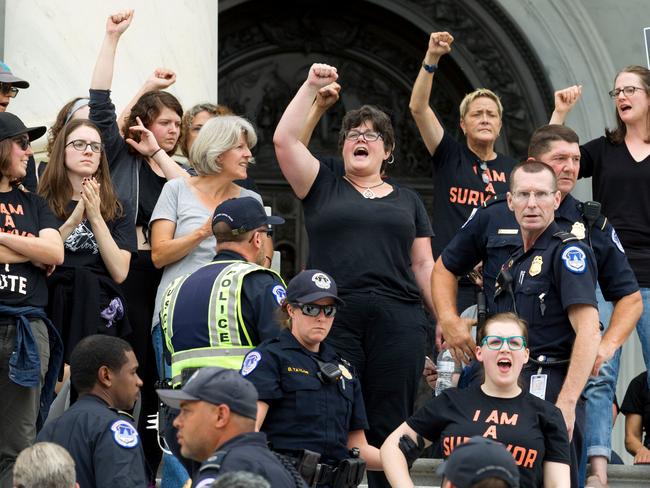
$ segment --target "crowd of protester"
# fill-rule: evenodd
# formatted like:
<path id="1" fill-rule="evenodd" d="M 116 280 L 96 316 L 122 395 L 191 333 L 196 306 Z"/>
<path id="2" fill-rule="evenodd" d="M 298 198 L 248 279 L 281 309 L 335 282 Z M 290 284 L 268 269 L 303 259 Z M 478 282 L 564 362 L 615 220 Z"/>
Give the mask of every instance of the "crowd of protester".
<path id="1" fill-rule="evenodd" d="M 0 63 L 0 325 L 0 435 L 0 488 L 38 486 L 44 476 L 55 486 L 153 486 L 159 476 L 163 487 L 262 486 L 357 486 L 365 473 L 370 487 L 413 486 L 407 471 L 425 446 L 434 445 L 434 455 L 448 459 L 459 445 L 472 444 L 458 453 L 493 452 L 493 446 L 471 438 L 478 435 L 504 444 L 515 462 L 491 470 L 497 486 L 607 486 L 607 464 L 612 460 L 611 433 L 621 347 L 636 327 L 648 370 L 650 359 L 650 70 L 629 66 L 615 76 L 613 90 L 617 127 L 581 146 L 575 132 L 561 124 L 581 97 L 579 85 L 557 91 L 551 120 L 532 135 L 528 161 L 520 163 L 495 151 L 504 111 L 498 95 L 483 87 L 465 96 L 459 108 L 464 141 L 453 140 L 429 103 L 440 59 L 452 51 L 454 37 L 446 32 L 432 33 L 408 104 L 431 159 L 434 190 L 433 213 L 430 217 L 418 193 L 389 178 L 396 142 L 390 115 L 368 104 L 344 114 L 338 139 L 340 155 L 320 160 L 308 150 L 312 129 L 340 94 L 337 67 L 314 63 L 277 124 L 273 142 L 280 169 L 303 208 L 309 243 L 307 267 L 287 285 L 271 267 L 273 227 L 284 219 L 266 215 L 250 174 L 257 137 L 252 123 L 225 107 L 205 102 L 185 110 L 166 89 L 177 80 L 174 71 L 157 68 L 119 115 L 110 94 L 118 42 L 133 21 L 133 10 L 110 15 L 86 97 L 76 97 L 63 105 L 48 133 L 46 161 L 35 162 L 30 143 L 46 134 L 46 127 L 26 127 L 7 105 L 29 84 Z M 646 370 L 632 381 L 620 409 L 625 416 L 625 445 L 637 464 L 650 463 L 650 380 Z M 438 349 L 447 347 L 464 370 L 457 388 L 447 389 L 413 412 L 422 370 L 432 387 L 441 373 L 427 357 L 427 333 L 435 319 Z M 473 486 L 477 475 L 448 460 L 445 486 Z M 569 195 L 580 177 L 591 177 L 595 202 L 581 202 Z M 159 413 L 157 432 L 145 429 L 147 415 Z M 461 318 L 461 312 L 474 305 L 476 318 Z"/>

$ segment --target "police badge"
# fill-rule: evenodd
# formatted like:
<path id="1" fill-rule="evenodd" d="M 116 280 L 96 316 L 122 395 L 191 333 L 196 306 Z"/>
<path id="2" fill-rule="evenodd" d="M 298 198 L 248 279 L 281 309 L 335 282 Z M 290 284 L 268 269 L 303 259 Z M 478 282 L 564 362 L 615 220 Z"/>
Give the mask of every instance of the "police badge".
<path id="1" fill-rule="evenodd" d="M 530 276 L 534 276 L 538 275 L 541 271 L 542 270 L 543 260 L 542 256 L 535 256 L 532 261 L 531 265 L 529 269 L 529 274 Z"/>
<path id="2" fill-rule="evenodd" d="M 573 225 L 571 229 L 570 233 L 574 235 L 579 239 L 584 239 L 586 234 L 586 230 L 585 226 L 582 222 L 576 221 Z"/>

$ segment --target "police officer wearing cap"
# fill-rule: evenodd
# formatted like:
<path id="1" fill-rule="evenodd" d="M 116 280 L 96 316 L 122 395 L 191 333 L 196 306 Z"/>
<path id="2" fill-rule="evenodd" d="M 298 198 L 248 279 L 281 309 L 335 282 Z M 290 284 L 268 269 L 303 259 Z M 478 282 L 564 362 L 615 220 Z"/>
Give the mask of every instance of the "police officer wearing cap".
<path id="1" fill-rule="evenodd" d="M 161 323 L 168 350 L 171 354 L 171 377 L 173 386 L 177 387 L 199 367 L 212 366 L 239 369 L 246 353 L 263 340 L 277 336 L 279 329 L 274 313 L 286 295 L 284 282 L 277 273 L 262 266 L 266 259 L 269 225 L 283 224 L 284 219 L 274 216 L 267 216 L 261 204 L 251 196 L 226 200 L 216 208 L 213 216 L 212 229 L 217 241 L 217 253 L 213 261 L 191 274 L 179 278 L 170 284 L 165 293 L 161 311 Z"/>
<path id="2" fill-rule="evenodd" d="M 600 341 L 597 304 L 595 295 L 596 265 L 592 250 L 573 235 L 562 231 L 554 222 L 554 212 L 560 205 L 560 193 L 557 189 L 556 176 L 550 167 L 538 161 L 529 161 L 516 165 L 511 175 L 508 204 L 519 224 L 523 243 L 504 263 L 497 278 L 494 301 L 495 313 L 513 311 L 529 324 L 530 361 L 521 374 L 525 385 L 532 394 L 552 402 L 561 410 L 570 438 L 576 433 L 571 445 L 572 465 L 572 486 L 578 486 L 577 467 L 582 451 L 582 436 L 584 408 L 581 395 L 594 364 Z"/>
<path id="3" fill-rule="evenodd" d="M 447 460 L 440 467 L 437 473 L 443 475 L 441 488 L 472 488 L 476 486 L 492 486 L 488 484 L 488 479 L 498 483 L 493 486 L 515 488 L 520 486 L 519 471 L 513 457 L 502 444 L 481 436 L 475 436 L 465 443 L 455 448 Z"/>
<path id="4" fill-rule="evenodd" d="M 120 338 L 103 335 L 92 335 L 81 340 L 72 352 L 70 360 L 71 380 L 80 397 L 62 416 L 48 422 L 38 435 L 37 440 L 56 443 L 67 449 L 74 460 L 79 486 L 96 488 L 111 487 L 147 487 L 144 456 L 139 435 L 134 425 L 134 419 L 124 410 L 132 410 L 143 384 L 137 374 L 138 362 L 130 345 Z"/>
<path id="5" fill-rule="evenodd" d="M 287 328 L 276 338 L 266 341 L 246 356 L 241 373 L 255 385 L 259 394 L 257 426 L 266 433 L 273 449 L 291 459 L 310 486 L 353 487 L 360 483 L 366 466 L 372 470 L 381 470 L 381 464 L 378 449 L 368 444 L 364 431 L 368 426 L 359 380 L 349 363 L 338 356 L 334 349 L 323 342 L 330 331 L 338 306 L 343 304 L 337 295 L 336 283 L 330 276 L 320 270 L 304 270 L 290 281 L 282 310 L 285 314 Z"/>
<path id="6" fill-rule="evenodd" d="M 183 456 L 202 463 L 194 477 L 192 487 L 201 488 L 212 486 L 213 481 L 225 473 L 236 471 L 245 471 L 257 474 L 268 480 L 272 488 L 303 488 L 304 483 L 294 468 L 269 450 L 265 433 L 255 431 L 255 422 L 257 411 L 257 392 L 254 386 L 236 371 L 217 367 L 206 367 L 198 370 L 187 380 L 181 390 L 157 390 L 162 401 L 180 412 L 174 421 Z"/>

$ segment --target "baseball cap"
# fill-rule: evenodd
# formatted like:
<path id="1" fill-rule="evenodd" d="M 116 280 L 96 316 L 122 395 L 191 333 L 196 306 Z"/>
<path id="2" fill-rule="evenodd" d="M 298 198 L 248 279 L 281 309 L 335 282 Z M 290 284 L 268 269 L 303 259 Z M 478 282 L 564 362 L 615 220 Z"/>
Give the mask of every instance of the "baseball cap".
<path id="1" fill-rule="evenodd" d="M 29 87 L 29 83 L 26 81 L 13 75 L 11 70 L 8 65 L 1 61 L 0 62 L 0 82 L 9 83 L 16 87 L 25 89 Z"/>
<path id="2" fill-rule="evenodd" d="M 337 296 L 337 287 L 335 282 L 331 276 L 317 269 L 311 269 L 303 271 L 294 277 L 289 283 L 287 290 L 287 301 L 290 303 L 311 303 L 323 298 L 334 298 L 340 305 L 344 302 Z"/>
<path id="3" fill-rule="evenodd" d="M 215 210 L 213 214 L 212 224 L 213 226 L 218 222 L 224 222 L 228 224 L 234 235 L 241 234 L 259 228 L 264 225 L 284 224 L 285 220 L 277 216 L 267 216 L 263 206 L 254 197 L 243 197 L 237 198 L 229 199 L 221 203 Z"/>
<path id="4" fill-rule="evenodd" d="M 0 141 L 22 134 L 27 134 L 31 142 L 39 138 L 47 131 L 45 126 L 32 127 L 28 128 L 24 124 L 16 115 L 6 112 L 0 112 Z"/>
<path id="5" fill-rule="evenodd" d="M 455 447 L 451 454 L 438 470 L 438 474 L 442 474 L 458 488 L 469 488 L 474 484 L 486 478 L 493 477 L 503 480 L 512 488 L 519 488 L 519 471 L 513 457 L 501 443 L 479 436 L 475 436 L 465 443 Z"/>
<path id="6" fill-rule="evenodd" d="M 163 402 L 173 408 L 179 409 L 181 401 L 203 401 L 217 405 L 222 404 L 228 405 L 231 411 L 245 417 L 255 419 L 257 414 L 257 406 L 258 394 L 254 385 L 240 375 L 238 371 L 219 367 L 206 367 L 198 370 L 192 375 L 180 390 L 158 389 L 156 391 Z"/>

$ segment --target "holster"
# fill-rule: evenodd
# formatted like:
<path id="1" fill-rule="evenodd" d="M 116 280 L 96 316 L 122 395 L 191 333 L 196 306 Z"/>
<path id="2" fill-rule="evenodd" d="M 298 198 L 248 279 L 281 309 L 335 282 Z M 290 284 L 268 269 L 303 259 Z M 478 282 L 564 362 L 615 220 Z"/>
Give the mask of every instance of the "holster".
<path id="1" fill-rule="evenodd" d="M 366 464 L 365 460 L 358 458 L 348 458 L 341 461 L 336 468 L 332 484 L 332 488 L 356 488 L 362 481 L 364 474 L 365 474 Z"/>
<path id="2" fill-rule="evenodd" d="M 313 485 L 314 480 L 317 475 L 317 469 L 321 455 L 318 453 L 305 449 L 297 460 L 296 468 L 297 470 L 309 486 Z"/>

